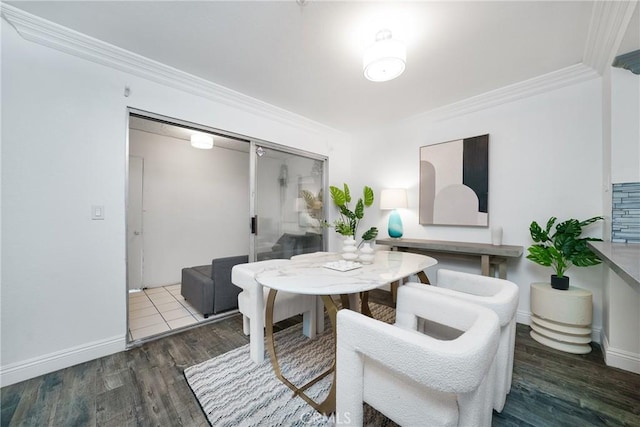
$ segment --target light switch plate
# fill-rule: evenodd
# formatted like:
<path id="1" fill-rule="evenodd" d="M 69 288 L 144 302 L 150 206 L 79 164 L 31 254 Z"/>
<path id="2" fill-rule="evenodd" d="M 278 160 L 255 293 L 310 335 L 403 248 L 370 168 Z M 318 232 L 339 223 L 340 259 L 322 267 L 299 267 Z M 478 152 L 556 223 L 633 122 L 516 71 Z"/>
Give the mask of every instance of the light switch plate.
<path id="1" fill-rule="evenodd" d="M 92 205 L 91 210 L 91 219 L 94 220 L 104 220 L 105 216 L 104 210 L 104 206 L 102 205 Z"/>

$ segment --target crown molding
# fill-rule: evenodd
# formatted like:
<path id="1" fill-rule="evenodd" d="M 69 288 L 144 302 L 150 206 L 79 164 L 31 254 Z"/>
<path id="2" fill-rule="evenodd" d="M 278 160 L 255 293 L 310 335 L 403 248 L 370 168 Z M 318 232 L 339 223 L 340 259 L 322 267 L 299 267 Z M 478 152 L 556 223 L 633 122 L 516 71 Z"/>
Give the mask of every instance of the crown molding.
<path id="1" fill-rule="evenodd" d="M 602 75 L 607 67 L 611 65 L 626 31 L 634 10 L 639 5 L 637 0 L 630 1 L 596 1 L 593 6 L 587 39 L 583 56 L 583 63 L 593 68 L 601 75 Z"/>
<path id="2" fill-rule="evenodd" d="M 577 64 L 543 75 L 510 85 L 457 102 L 410 117 L 405 120 L 410 121 L 417 120 L 424 121 L 440 121 L 486 109 L 572 85 L 599 77 L 598 73 L 593 69 L 583 64 Z"/>
<path id="3" fill-rule="evenodd" d="M 344 132 L 206 80 L 78 32 L 28 13 L 15 7 L 0 2 L 1 16 L 25 39 L 103 65 L 236 108 L 272 119 L 283 124 L 318 134 L 329 132 L 345 136 Z M 444 120 L 510 102 L 598 77 L 611 62 L 638 1 L 618 2 L 597 1 L 594 5 L 584 56 L 584 63 L 575 65 L 425 112 L 406 118 L 403 122 L 416 119 L 425 120 Z"/>
<path id="4" fill-rule="evenodd" d="M 344 134 L 344 132 L 281 108 L 153 60 L 36 16 L 10 5 L 0 3 L 0 14 L 17 32 L 24 39 L 127 73 L 217 102 L 277 121 L 283 124 L 317 134 L 326 132 Z"/>

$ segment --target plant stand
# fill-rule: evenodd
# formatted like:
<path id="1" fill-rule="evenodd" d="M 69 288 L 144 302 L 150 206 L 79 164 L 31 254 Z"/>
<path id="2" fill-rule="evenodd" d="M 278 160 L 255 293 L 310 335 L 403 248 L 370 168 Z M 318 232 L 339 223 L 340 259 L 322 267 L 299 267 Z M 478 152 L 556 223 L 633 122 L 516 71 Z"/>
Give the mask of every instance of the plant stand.
<path id="1" fill-rule="evenodd" d="M 552 348 L 574 354 L 586 354 L 590 352 L 592 313 L 592 292 L 572 286 L 567 290 L 554 290 L 549 283 L 532 283 L 530 288 L 531 320 L 531 337 L 538 342 Z"/>

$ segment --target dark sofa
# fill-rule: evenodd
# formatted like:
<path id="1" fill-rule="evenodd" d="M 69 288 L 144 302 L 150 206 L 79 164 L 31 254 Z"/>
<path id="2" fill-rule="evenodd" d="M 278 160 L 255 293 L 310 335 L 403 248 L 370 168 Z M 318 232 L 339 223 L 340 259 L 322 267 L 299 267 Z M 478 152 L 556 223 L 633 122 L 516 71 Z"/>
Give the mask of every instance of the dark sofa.
<path id="1" fill-rule="evenodd" d="M 241 289 L 233 285 L 231 281 L 231 270 L 234 265 L 248 262 L 248 255 L 213 259 L 211 264 L 182 269 L 181 294 L 186 300 L 207 318 L 211 315 L 234 309 L 238 307 L 237 297 Z"/>
<path id="2" fill-rule="evenodd" d="M 317 233 L 310 233 L 309 232 L 300 235 L 294 234 L 284 233 L 273 246 L 269 252 L 262 252 L 257 255 L 257 260 L 259 261 L 271 259 L 288 259 L 295 255 L 307 253 L 311 253 L 324 250 L 323 247 L 322 235 Z"/>

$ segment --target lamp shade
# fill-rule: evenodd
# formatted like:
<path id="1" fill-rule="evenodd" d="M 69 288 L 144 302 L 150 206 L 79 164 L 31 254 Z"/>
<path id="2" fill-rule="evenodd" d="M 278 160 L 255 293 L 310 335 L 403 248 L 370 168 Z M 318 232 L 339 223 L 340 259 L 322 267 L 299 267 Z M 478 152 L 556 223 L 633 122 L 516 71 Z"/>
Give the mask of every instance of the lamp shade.
<path id="1" fill-rule="evenodd" d="M 214 145 L 212 136 L 205 134 L 200 133 L 196 134 L 192 134 L 190 138 L 191 145 L 195 148 L 204 149 L 211 149 Z"/>
<path id="2" fill-rule="evenodd" d="M 363 57 L 363 69 L 365 77 L 370 81 L 381 82 L 391 80 L 401 75 L 405 71 L 406 57 L 406 46 L 401 41 L 391 39 L 391 32 L 388 30 L 382 30 L 377 34 L 375 43 L 365 50 Z"/>
<path id="3" fill-rule="evenodd" d="M 390 209 L 407 208 L 408 205 L 407 200 L 407 194 L 405 189 L 382 189 L 380 197 L 380 209 Z"/>

